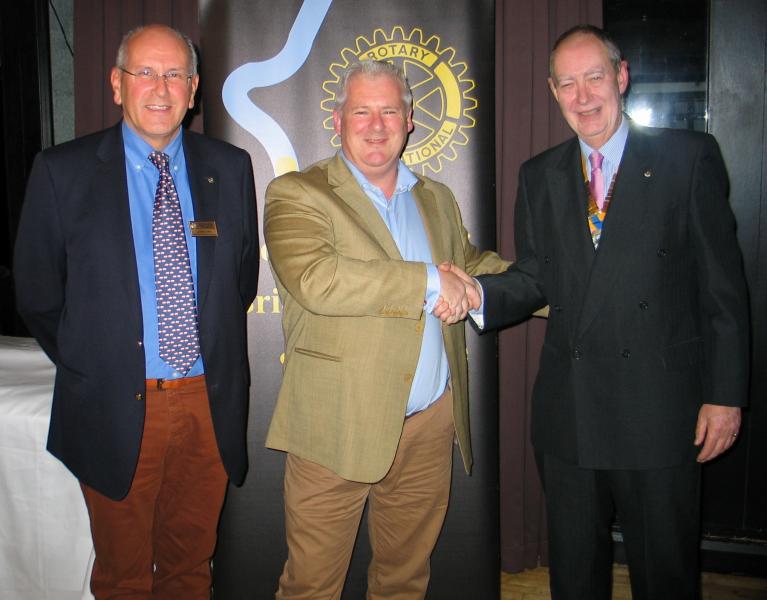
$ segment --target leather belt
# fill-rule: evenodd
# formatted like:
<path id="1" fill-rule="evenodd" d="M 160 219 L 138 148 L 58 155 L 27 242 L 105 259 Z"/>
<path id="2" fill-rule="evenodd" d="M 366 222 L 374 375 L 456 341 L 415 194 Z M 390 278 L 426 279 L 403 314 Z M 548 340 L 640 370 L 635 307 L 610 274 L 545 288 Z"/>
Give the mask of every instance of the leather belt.
<path id="1" fill-rule="evenodd" d="M 205 375 L 197 375 L 199 376 L 188 377 L 184 377 L 173 379 L 146 379 L 146 389 L 155 389 L 159 390 L 168 389 L 174 389 L 197 383 L 204 379 Z"/>

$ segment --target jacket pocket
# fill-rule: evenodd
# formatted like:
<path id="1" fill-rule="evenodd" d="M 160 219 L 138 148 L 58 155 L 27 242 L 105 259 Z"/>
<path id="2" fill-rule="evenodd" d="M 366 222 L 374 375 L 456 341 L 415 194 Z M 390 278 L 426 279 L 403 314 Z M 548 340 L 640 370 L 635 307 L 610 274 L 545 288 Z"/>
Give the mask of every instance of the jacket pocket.
<path id="1" fill-rule="evenodd" d="M 331 355 L 316 351 L 298 347 L 294 347 L 294 352 L 300 354 L 311 357 L 335 362 L 342 362 L 341 357 Z"/>

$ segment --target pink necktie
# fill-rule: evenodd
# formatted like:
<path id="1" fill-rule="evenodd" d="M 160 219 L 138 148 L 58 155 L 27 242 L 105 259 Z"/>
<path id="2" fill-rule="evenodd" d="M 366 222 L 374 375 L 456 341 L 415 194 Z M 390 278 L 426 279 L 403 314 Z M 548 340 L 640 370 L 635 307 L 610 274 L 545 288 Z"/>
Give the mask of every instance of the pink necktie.
<path id="1" fill-rule="evenodd" d="M 605 190 L 604 175 L 602 169 L 603 156 L 596 149 L 590 154 L 589 159 L 591 166 L 591 176 L 589 185 L 591 193 L 600 210 L 603 209 L 605 198 Z"/>

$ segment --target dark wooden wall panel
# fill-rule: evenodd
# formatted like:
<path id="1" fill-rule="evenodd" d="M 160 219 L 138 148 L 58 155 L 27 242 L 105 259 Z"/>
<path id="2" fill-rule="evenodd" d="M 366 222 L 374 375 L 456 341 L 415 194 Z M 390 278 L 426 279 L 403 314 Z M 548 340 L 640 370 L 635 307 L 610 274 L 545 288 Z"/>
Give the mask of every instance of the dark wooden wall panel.
<path id="1" fill-rule="evenodd" d="M 749 287 L 751 307 L 752 353 L 750 406 L 745 413 L 741 436 L 733 451 L 704 470 L 703 527 L 714 533 L 733 534 L 739 537 L 767 540 L 767 236 L 764 231 L 767 226 L 767 86 L 767 4 L 762 0 L 712 0 L 710 17 L 709 112 L 710 130 L 718 139 L 728 168 L 731 186 L 731 203 L 735 213 Z"/>

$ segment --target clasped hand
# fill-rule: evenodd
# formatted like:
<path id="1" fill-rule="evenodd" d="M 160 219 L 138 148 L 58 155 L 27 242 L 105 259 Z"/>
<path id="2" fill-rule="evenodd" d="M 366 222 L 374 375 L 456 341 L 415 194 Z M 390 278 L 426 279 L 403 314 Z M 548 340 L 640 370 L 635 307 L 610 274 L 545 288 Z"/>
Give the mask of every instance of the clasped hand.
<path id="1" fill-rule="evenodd" d="M 454 264 L 445 262 L 438 265 L 440 280 L 440 296 L 432 312 L 433 315 L 448 324 L 453 324 L 465 318 L 469 310 L 479 309 L 481 302 L 481 289 L 475 280 Z"/>

